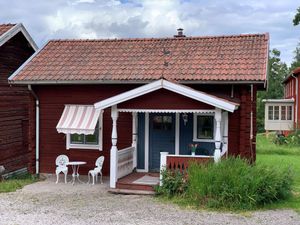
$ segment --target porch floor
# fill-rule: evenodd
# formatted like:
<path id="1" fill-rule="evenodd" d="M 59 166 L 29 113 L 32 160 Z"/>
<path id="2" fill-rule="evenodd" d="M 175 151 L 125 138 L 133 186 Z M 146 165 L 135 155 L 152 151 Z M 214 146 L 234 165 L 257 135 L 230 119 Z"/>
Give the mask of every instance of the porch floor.
<path id="1" fill-rule="evenodd" d="M 116 185 L 116 189 L 144 191 L 154 192 L 154 186 L 159 184 L 159 173 L 146 173 L 134 172 L 118 180 Z"/>

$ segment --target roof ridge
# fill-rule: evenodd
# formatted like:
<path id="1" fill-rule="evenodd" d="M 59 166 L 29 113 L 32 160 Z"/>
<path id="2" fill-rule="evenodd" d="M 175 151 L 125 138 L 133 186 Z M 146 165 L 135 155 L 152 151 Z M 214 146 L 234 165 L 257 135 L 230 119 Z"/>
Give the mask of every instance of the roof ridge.
<path id="1" fill-rule="evenodd" d="M 231 38 L 257 37 L 264 36 L 268 41 L 269 37 L 269 33 L 267 32 L 265 33 L 248 34 L 228 35 L 217 35 L 205 36 L 201 36 L 179 37 L 159 37 L 139 38 L 109 38 L 89 39 L 50 39 L 49 42 L 97 42 L 112 41 L 110 42 L 119 41 L 150 41 L 175 40 L 189 40 L 210 39 Z"/>

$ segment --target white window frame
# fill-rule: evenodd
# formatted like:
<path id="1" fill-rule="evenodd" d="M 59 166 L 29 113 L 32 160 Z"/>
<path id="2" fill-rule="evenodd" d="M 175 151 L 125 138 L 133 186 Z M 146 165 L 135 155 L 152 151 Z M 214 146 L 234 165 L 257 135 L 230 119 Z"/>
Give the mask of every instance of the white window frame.
<path id="1" fill-rule="evenodd" d="M 193 142 L 213 142 L 211 143 L 215 142 L 215 136 L 216 126 L 216 122 L 214 117 L 214 113 L 209 113 L 205 114 L 201 113 L 194 113 L 193 118 Z M 199 116 L 212 116 L 213 118 L 214 127 L 213 134 L 213 138 L 211 139 L 201 139 L 197 138 L 197 117 Z"/>
<path id="2" fill-rule="evenodd" d="M 271 104 L 267 106 L 267 112 L 266 117 L 267 115 L 267 121 L 285 121 L 290 122 L 288 121 L 293 121 L 294 114 L 293 110 L 293 106 L 289 104 Z M 278 106 L 279 108 L 279 119 L 275 120 L 275 106 Z M 283 106 L 285 107 L 286 119 L 282 120 L 282 111 L 281 111 Z M 292 111 L 290 112 L 292 112 L 291 119 L 287 119 L 288 117 L 288 111 L 289 113 L 288 109 L 290 105 L 292 107 Z M 272 119 L 269 119 L 269 108 L 270 106 L 274 108 L 273 109 Z"/>
<path id="3" fill-rule="evenodd" d="M 84 149 L 97 150 L 102 151 L 103 149 L 103 110 L 100 114 L 99 119 L 99 125 L 98 127 L 99 131 L 98 140 L 98 144 L 92 145 L 94 144 L 75 144 L 71 143 L 71 135 L 70 133 L 66 134 L 66 148 L 67 150 L 72 149 Z"/>

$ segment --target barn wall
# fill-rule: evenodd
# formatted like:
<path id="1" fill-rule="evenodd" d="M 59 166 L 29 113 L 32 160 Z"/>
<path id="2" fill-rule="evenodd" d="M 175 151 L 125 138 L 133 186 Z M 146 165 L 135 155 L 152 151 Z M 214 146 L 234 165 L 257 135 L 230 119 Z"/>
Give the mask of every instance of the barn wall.
<path id="1" fill-rule="evenodd" d="M 34 86 L 33 88 L 39 97 L 40 103 L 40 172 L 45 173 L 53 173 L 55 170 L 55 158 L 60 154 L 67 154 L 71 160 L 82 160 L 87 161 L 87 165 L 84 165 L 81 169 L 81 173 L 85 173 L 90 169 L 94 167 L 94 163 L 97 157 L 101 155 L 105 155 L 105 161 L 103 171 L 105 175 L 109 174 L 109 153 L 111 145 L 111 124 L 110 109 L 105 110 L 104 114 L 103 135 L 103 151 L 74 149 L 66 150 L 66 144 L 65 135 L 57 133 L 56 127 L 64 108 L 64 104 L 93 104 L 99 101 L 131 89 L 137 87 L 137 85 L 124 85 L 78 85 Z M 229 113 L 229 154 L 234 155 L 240 155 L 244 157 L 255 157 L 255 148 L 253 146 L 251 154 L 250 133 L 250 110 L 251 112 L 250 86 L 236 86 L 234 100 L 242 102 L 240 108 L 233 113 Z M 118 149 L 122 149 L 131 145 L 132 119 L 130 113 L 120 113 L 118 121 Z M 230 98 L 230 88 L 227 86 L 218 86 L 220 87 L 206 85 L 204 86 L 199 85 L 194 87 L 201 90 L 206 88 L 206 91 L 212 93 L 218 91 L 218 95 Z M 123 107 L 135 107 L 135 104 L 145 107 L 150 104 L 149 109 L 155 106 L 151 99 L 146 96 L 138 101 L 137 100 L 120 104 Z M 157 92 L 165 95 L 160 99 L 156 92 L 154 94 L 159 101 L 164 107 L 168 108 L 172 99 L 171 93 Z M 29 146 L 34 150 L 34 106 L 31 109 L 31 120 L 30 141 Z M 182 102 L 181 106 L 185 104 L 194 106 L 195 102 L 191 101 Z M 34 153 L 32 150 L 31 161 L 30 163 L 34 169 Z M 206 104 L 198 103 L 199 107 L 208 108 L 212 108 Z M 178 106 L 178 100 L 174 103 Z M 254 116 L 255 119 L 255 110 L 253 110 Z M 253 109 L 255 109 L 255 105 L 252 105 Z M 174 95 L 176 99 L 179 96 Z"/>
<path id="2" fill-rule="evenodd" d="M 29 166 L 28 165 L 28 158 L 29 154 L 28 145 L 28 126 L 29 122 L 28 114 L 28 110 L 30 99 L 28 91 L 26 86 L 11 87 L 8 83 L 8 77 L 28 58 L 33 54 L 34 50 L 29 46 L 27 41 L 21 33 L 19 33 L 0 47 L 0 165 L 4 165 L 7 171 L 12 171 Z"/>

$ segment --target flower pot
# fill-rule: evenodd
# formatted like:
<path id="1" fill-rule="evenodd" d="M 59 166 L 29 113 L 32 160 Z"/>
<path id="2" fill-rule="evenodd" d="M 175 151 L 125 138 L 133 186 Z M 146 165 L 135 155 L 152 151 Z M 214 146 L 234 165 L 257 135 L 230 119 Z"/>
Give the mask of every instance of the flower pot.
<path id="1" fill-rule="evenodd" d="M 195 152 L 192 152 L 191 155 L 194 156 L 195 156 Z"/>

